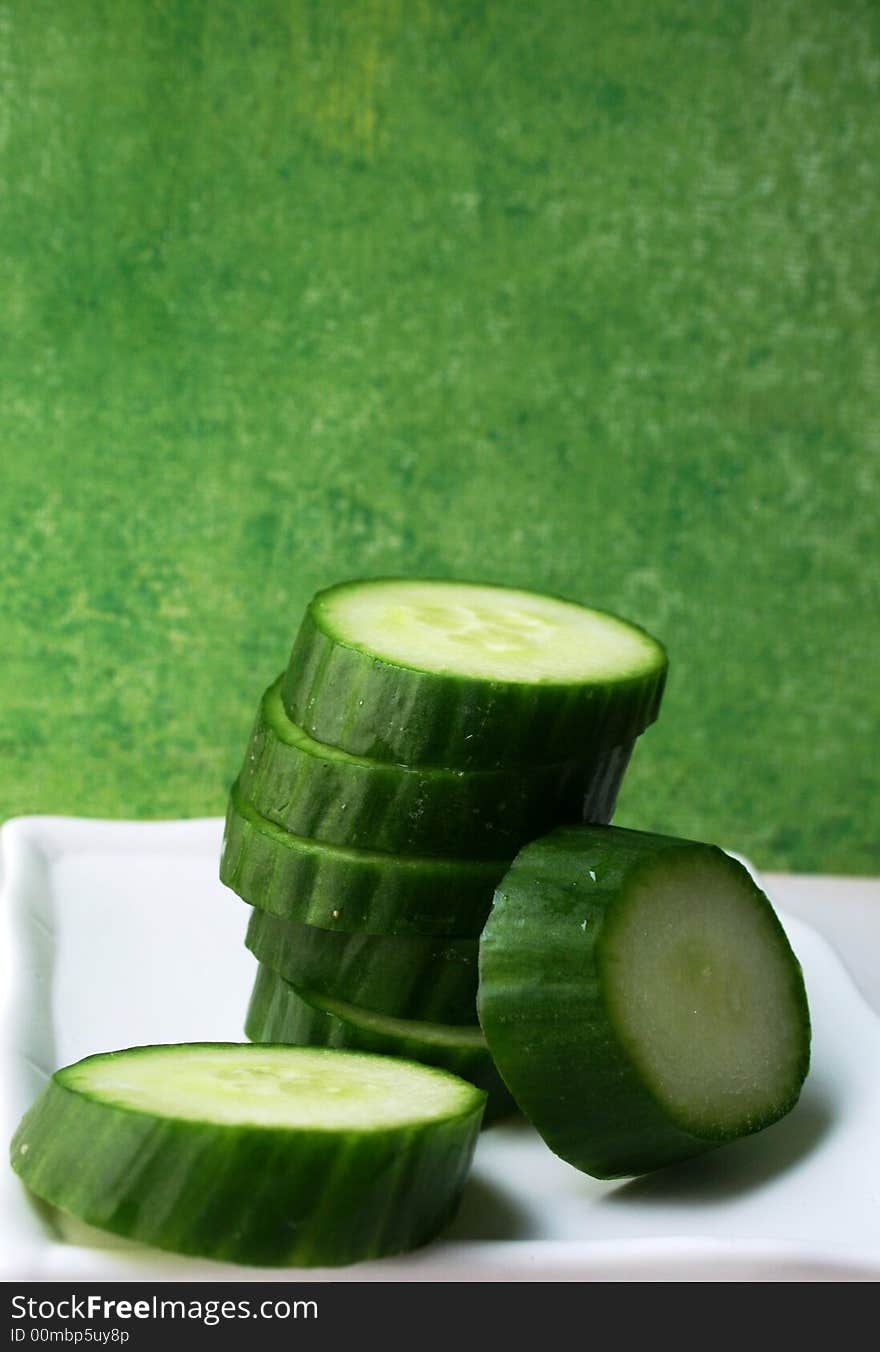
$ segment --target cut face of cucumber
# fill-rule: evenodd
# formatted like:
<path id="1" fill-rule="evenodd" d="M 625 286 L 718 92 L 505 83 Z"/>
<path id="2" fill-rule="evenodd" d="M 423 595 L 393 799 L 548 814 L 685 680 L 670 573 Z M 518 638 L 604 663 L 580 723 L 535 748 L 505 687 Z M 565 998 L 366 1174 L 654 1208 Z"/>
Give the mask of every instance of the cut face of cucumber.
<path id="1" fill-rule="evenodd" d="M 644 634 L 619 619 L 556 598 L 502 587 L 441 581 L 409 581 L 397 579 L 341 585 L 321 595 L 314 609 L 324 629 L 341 643 L 392 664 L 459 677 L 525 684 L 555 682 L 560 684 L 614 680 L 623 675 L 639 675 L 656 666 L 656 644 Z"/>
<path id="2" fill-rule="evenodd" d="M 556 1154 L 589 1173 L 606 1178 L 647 1172 L 769 1125 L 794 1107 L 809 1065 L 809 1017 L 801 970 L 770 904 L 742 866 L 713 846 L 608 827 L 560 828 L 522 851 L 500 886 L 480 943 L 479 1017 L 498 1068 L 516 1100 Z"/>
<path id="3" fill-rule="evenodd" d="M 254 1042 L 285 1042 L 322 1047 L 354 1048 L 395 1058 L 401 1057 L 446 1069 L 474 1083 L 488 1094 L 485 1113 L 486 1124 L 514 1111 L 515 1107 L 496 1070 L 480 1027 L 449 1025 L 389 1017 L 307 990 L 297 989 L 263 965 L 259 967 L 245 1026 L 246 1035 Z"/>
<path id="4" fill-rule="evenodd" d="M 230 797 L 220 867 L 221 880 L 251 905 L 290 920 L 330 930 L 384 934 L 422 934 L 477 937 L 490 907 L 494 886 L 505 870 L 505 862 L 432 859 L 331 846 L 290 834 L 260 816 L 234 786 Z"/>
<path id="5" fill-rule="evenodd" d="M 289 720 L 280 697 L 280 679 L 264 694 L 239 777 L 240 793 L 263 817 L 294 834 L 330 844 L 396 854 L 477 859 L 510 859 L 523 844 L 563 821 L 581 821 L 585 802 L 590 802 L 587 820 L 605 820 L 609 773 L 616 789 L 626 763 L 618 767 L 615 751 L 598 753 L 586 762 L 520 769 L 469 771 L 401 765 L 354 756 L 315 740 Z"/>
<path id="6" fill-rule="evenodd" d="M 479 584 L 385 579 L 347 583 L 318 594 L 311 603 L 296 640 L 282 685 L 282 698 L 290 718 L 316 740 L 374 760 L 411 765 L 480 769 L 588 761 L 599 749 L 630 744 L 657 715 L 668 663 L 662 647 L 641 629 L 617 617 L 541 594 Z"/>
<path id="7" fill-rule="evenodd" d="M 309 1048 L 195 1044 L 140 1048 L 93 1057 L 58 1072 L 22 1121 L 10 1148 L 13 1167 L 34 1194 L 90 1225 L 160 1248 L 249 1264 L 340 1265 L 409 1248 L 431 1239 L 454 1213 L 471 1158 L 486 1097 L 475 1087 L 443 1071 L 386 1057 Z"/>
<path id="8" fill-rule="evenodd" d="M 411 1076 L 401 1075 L 394 1063 L 351 1055 L 330 1062 L 324 1053 L 305 1048 L 295 1057 L 287 1056 L 276 1048 L 209 1046 L 184 1046 L 138 1056 L 114 1055 L 93 1057 L 70 1068 L 62 1077 L 66 1088 L 117 1108 L 199 1122 L 207 1115 L 215 1124 L 333 1130 L 371 1130 L 409 1124 L 446 1111 L 457 1094 L 460 1105 L 473 1104 L 461 1088 L 436 1077 L 414 1084 Z"/>
<path id="9" fill-rule="evenodd" d="M 401 935 L 346 934 L 288 922 L 262 910 L 252 911 L 245 942 L 257 959 L 294 985 L 373 1011 L 405 1019 L 469 1025 L 477 1024 L 476 1006 L 478 941 Z"/>
<path id="10" fill-rule="evenodd" d="M 712 853 L 683 849 L 667 851 L 661 864 L 633 874 L 626 894 L 606 922 L 600 945 L 600 970 L 607 1011 L 647 1088 L 673 1121 L 698 1135 L 721 1136 L 748 1131 L 778 1115 L 780 1085 L 792 1092 L 804 1060 L 803 996 L 792 956 L 768 907 L 756 903 L 756 889 L 737 864 L 730 867 Z"/>

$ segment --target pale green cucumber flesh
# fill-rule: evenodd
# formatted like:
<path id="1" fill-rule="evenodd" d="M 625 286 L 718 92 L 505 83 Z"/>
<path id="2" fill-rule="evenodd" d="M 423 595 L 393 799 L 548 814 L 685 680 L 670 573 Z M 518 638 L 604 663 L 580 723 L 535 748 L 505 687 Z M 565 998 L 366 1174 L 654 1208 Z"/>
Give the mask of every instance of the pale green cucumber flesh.
<path id="1" fill-rule="evenodd" d="M 251 905 L 290 920 L 331 930 L 385 934 L 422 934 L 478 937 L 491 903 L 494 887 L 506 869 L 505 861 L 469 861 L 401 856 L 327 845 L 292 835 L 260 816 L 234 786 L 230 798 L 220 866 L 220 879 Z"/>
<path id="2" fill-rule="evenodd" d="M 474 1083 L 488 1094 L 484 1121 L 488 1123 L 514 1111 L 514 1105 L 495 1068 L 484 1037 L 479 1028 L 401 1019 L 378 1014 L 314 992 L 298 989 L 265 966 L 259 966 L 245 1025 L 246 1035 L 254 1042 L 287 1042 L 299 1045 L 354 1048 L 391 1057 L 402 1057 L 448 1070 Z"/>
<path id="3" fill-rule="evenodd" d="M 476 1023 L 476 998 L 478 967 L 478 941 L 435 938 L 428 936 L 349 934 L 286 921 L 256 908 L 250 919 L 245 943 L 258 960 L 293 984 L 377 1012 L 402 1018 L 468 1025 Z"/>
<path id="4" fill-rule="evenodd" d="M 438 580 L 380 579 L 338 585 L 321 594 L 314 605 L 329 633 L 342 643 L 397 666 L 484 681 L 530 684 L 606 680 L 654 668 L 657 652 L 651 639 L 621 619 L 564 600 L 524 590 L 491 585 Z"/>
<path id="5" fill-rule="evenodd" d="M 480 943 L 479 1017 L 495 1061 L 516 1101 L 557 1155 L 602 1178 L 643 1173 L 768 1126 L 794 1107 L 809 1065 L 809 1015 L 801 970 L 769 901 L 741 865 L 713 846 L 608 827 L 561 828 L 521 852 L 499 889 Z"/>
<path id="6" fill-rule="evenodd" d="M 90 1225 L 163 1249 L 255 1265 L 338 1265 L 408 1249 L 431 1239 L 453 1215 L 470 1163 L 484 1105 L 484 1094 L 450 1074 L 390 1058 L 309 1048 L 192 1043 L 186 1046 L 138 1048 L 91 1058 L 56 1073 L 21 1123 L 10 1148 L 13 1168 L 35 1195 Z"/>
<path id="7" fill-rule="evenodd" d="M 300 627 L 282 685 L 282 695 L 289 717 L 319 742 L 382 761 L 472 769 L 589 760 L 598 749 L 631 743 L 657 715 L 668 665 L 663 647 L 641 629 L 618 617 L 540 594 L 479 584 L 386 579 L 343 584 L 315 596 Z"/>
<path id="8" fill-rule="evenodd" d="M 264 693 L 239 776 L 240 793 L 262 816 L 294 834 L 327 843 L 390 853 L 482 859 L 511 859 L 521 845 L 562 822 L 583 820 L 596 820 L 610 820 L 609 775 L 616 788 L 626 763 L 619 750 L 598 751 L 584 762 L 530 768 L 471 771 L 401 765 L 354 756 L 316 741 L 289 720 L 280 697 L 281 678 Z"/>

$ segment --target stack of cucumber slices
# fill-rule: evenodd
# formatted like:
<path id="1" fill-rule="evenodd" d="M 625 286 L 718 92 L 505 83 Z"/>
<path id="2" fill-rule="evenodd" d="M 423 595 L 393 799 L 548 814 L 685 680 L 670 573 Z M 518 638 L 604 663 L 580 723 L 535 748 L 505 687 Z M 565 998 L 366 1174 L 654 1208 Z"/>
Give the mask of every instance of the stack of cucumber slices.
<path id="1" fill-rule="evenodd" d="M 264 694 L 241 772 L 230 797 L 220 877 L 254 908 L 246 939 L 260 966 L 245 1029 L 252 1041 L 356 1048 L 412 1058 L 462 1074 L 488 1092 L 487 1122 L 514 1108 L 479 1027 L 476 1005 L 479 939 L 498 886 L 520 847 L 560 822 L 608 822 L 633 743 L 657 713 L 666 671 L 664 650 L 643 631 L 615 617 L 543 595 L 500 587 L 439 581 L 379 580 L 344 584 L 318 594 L 307 610 L 285 673 Z"/>
<path id="2" fill-rule="evenodd" d="M 252 907 L 246 942 L 259 964 L 245 1029 L 251 1044 L 143 1048 L 98 1055 L 58 1072 L 21 1124 L 12 1146 L 12 1164 L 36 1194 L 90 1223 L 167 1249 L 248 1263 L 344 1264 L 428 1242 L 455 1212 L 481 1123 L 520 1107 L 553 1151 L 581 1170 L 606 1179 L 658 1169 L 774 1123 L 795 1104 L 809 1065 L 810 1023 L 801 970 L 772 907 L 743 867 L 714 846 L 608 826 L 633 745 L 658 712 L 667 668 L 663 648 L 644 631 L 612 615 L 528 591 L 446 581 L 374 580 L 343 584 L 319 594 L 308 608 L 285 673 L 265 692 L 228 811 L 220 877 Z"/>

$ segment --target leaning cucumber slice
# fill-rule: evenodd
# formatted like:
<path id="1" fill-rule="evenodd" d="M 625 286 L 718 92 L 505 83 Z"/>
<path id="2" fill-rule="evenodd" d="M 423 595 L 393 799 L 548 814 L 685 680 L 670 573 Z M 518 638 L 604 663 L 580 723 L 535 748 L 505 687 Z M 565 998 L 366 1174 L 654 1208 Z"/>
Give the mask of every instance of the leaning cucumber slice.
<path id="1" fill-rule="evenodd" d="M 279 1042 L 335 1048 L 344 1047 L 414 1060 L 448 1070 L 467 1079 L 488 1093 L 485 1116 L 486 1123 L 510 1114 L 516 1108 L 496 1070 L 483 1035 L 479 1028 L 400 1019 L 380 1015 L 338 1000 L 294 987 L 263 965 L 258 971 L 245 1026 L 246 1035 L 254 1042 Z"/>
<path id="2" fill-rule="evenodd" d="M 280 678 L 263 696 L 239 778 L 240 793 L 261 815 L 290 832 L 326 843 L 398 854 L 500 859 L 511 859 L 521 845 L 562 822 L 583 820 L 585 801 L 589 804 L 587 820 L 609 820 L 613 807 L 612 786 L 615 794 L 627 759 L 618 752 L 600 751 L 585 764 L 569 763 L 531 768 L 470 771 L 400 765 L 354 756 L 313 739 L 288 718 L 280 696 Z"/>
<path id="3" fill-rule="evenodd" d="M 556 1154 L 598 1178 L 631 1175 L 655 1169 L 769 1125 L 794 1107 L 809 1065 L 809 1012 L 800 968 L 771 905 L 743 867 L 713 846 L 609 827 L 561 828 L 521 851 L 499 889 L 480 944 L 479 1016 L 493 1057 L 514 1098 Z"/>
<path id="4" fill-rule="evenodd" d="M 453 1024 L 477 1024 L 476 999 L 478 968 L 478 941 L 474 939 L 444 939 L 427 936 L 352 934 L 288 922 L 262 910 L 252 911 L 245 943 L 258 960 L 294 985 L 373 1011 L 397 1017 Z"/>
<path id="5" fill-rule="evenodd" d="M 312 924 L 325 929 L 386 934 L 413 933 L 478 937 L 491 904 L 494 887 L 505 871 L 506 863 L 420 858 L 331 846 L 290 834 L 259 815 L 234 786 L 230 797 L 220 868 L 221 880 L 251 905 L 296 922 Z"/>
<path id="6" fill-rule="evenodd" d="M 34 1194 L 89 1224 L 162 1249 L 255 1265 L 340 1265 L 404 1250 L 428 1242 L 454 1214 L 476 1142 L 485 1095 L 452 1074 L 391 1058 L 318 1049 L 225 1044 L 141 1047 L 92 1057 L 57 1072 L 22 1121 L 11 1145 L 12 1165 Z"/>
<path id="7" fill-rule="evenodd" d="M 290 718 L 316 739 L 357 755 L 412 765 L 440 765 L 468 769 L 589 759 L 597 748 L 631 743 L 657 715 L 668 663 L 662 646 L 641 629 L 613 615 L 537 593 L 482 584 L 421 580 L 384 579 L 344 583 L 320 593 L 311 602 L 294 645 L 281 692 Z"/>

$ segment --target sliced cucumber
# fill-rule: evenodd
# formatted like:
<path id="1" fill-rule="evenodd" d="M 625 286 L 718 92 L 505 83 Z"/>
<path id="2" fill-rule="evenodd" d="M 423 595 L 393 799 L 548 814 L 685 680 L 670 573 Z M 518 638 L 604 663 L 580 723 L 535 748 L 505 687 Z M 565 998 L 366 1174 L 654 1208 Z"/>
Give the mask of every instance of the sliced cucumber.
<path id="1" fill-rule="evenodd" d="M 491 904 L 494 887 L 505 871 L 506 863 L 419 858 L 331 846 L 290 834 L 259 815 L 234 786 L 230 797 L 220 868 L 221 880 L 251 905 L 296 922 L 312 924 L 327 930 L 389 934 L 413 933 L 478 937 Z"/>
<path id="2" fill-rule="evenodd" d="M 567 763 L 524 770 L 463 771 L 392 764 L 354 756 L 312 739 L 288 718 L 280 697 L 280 678 L 263 697 L 239 778 L 240 793 L 262 816 L 294 834 L 332 844 L 401 854 L 508 859 L 525 843 L 561 822 L 582 820 L 584 802 L 600 796 L 587 819 L 606 820 L 609 774 L 615 786 L 622 774 L 619 752 L 601 752 L 584 764 Z"/>
<path id="3" fill-rule="evenodd" d="M 500 887 L 480 944 L 479 1016 L 496 1064 L 520 1107 L 556 1153 L 585 1172 L 608 1178 L 649 1171 L 769 1125 L 795 1104 L 809 1065 L 809 1015 L 801 970 L 770 903 L 742 866 L 713 846 L 608 827 L 562 828 L 522 850 Z"/>
<path id="4" fill-rule="evenodd" d="M 496 1069 L 480 1028 L 399 1019 L 377 1014 L 329 997 L 295 988 L 264 965 L 259 967 L 246 1021 L 245 1034 L 254 1042 L 287 1043 L 358 1050 L 406 1058 L 454 1072 L 487 1092 L 485 1123 L 513 1113 L 515 1106 Z"/>
<path id="5" fill-rule="evenodd" d="M 443 939 L 426 936 L 351 934 L 287 922 L 263 910 L 252 911 L 245 943 L 258 960 L 293 984 L 377 1012 L 403 1018 L 455 1024 L 476 1024 L 478 941 L 474 939 Z"/>
<path id="6" fill-rule="evenodd" d="M 541 594 L 482 584 L 423 580 L 381 579 L 340 584 L 315 596 L 296 639 L 281 691 L 290 718 L 314 738 L 356 755 L 412 765 L 440 765 L 468 769 L 589 759 L 597 748 L 630 744 L 657 715 L 668 663 L 662 646 L 641 629 L 615 616 Z"/>
<path id="7" fill-rule="evenodd" d="M 482 1115 L 484 1094 L 451 1074 L 391 1058 L 316 1049 L 217 1044 L 136 1048 L 92 1057 L 57 1072 L 23 1120 L 12 1142 L 12 1165 L 34 1194 L 93 1226 L 163 1249 L 248 1264 L 339 1265 L 408 1249 L 431 1239 L 453 1215 L 466 1177 Z"/>

